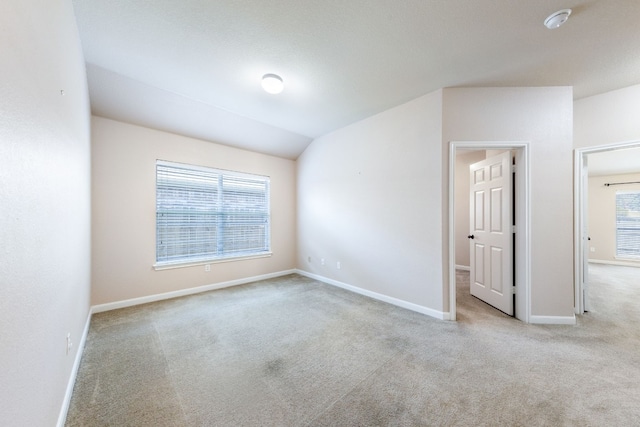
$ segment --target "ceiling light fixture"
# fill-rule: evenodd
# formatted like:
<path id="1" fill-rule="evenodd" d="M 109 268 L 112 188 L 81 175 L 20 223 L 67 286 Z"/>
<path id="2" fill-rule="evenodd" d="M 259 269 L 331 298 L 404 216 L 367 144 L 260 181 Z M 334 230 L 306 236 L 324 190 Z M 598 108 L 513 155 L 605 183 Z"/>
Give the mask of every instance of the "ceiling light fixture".
<path id="1" fill-rule="evenodd" d="M 283 81 L 281 77 L 275 74 L 265 74 L 262 78 L 262 86 L 265 91 L 271 94 L 277 94 L 283 91 L 284 87 Z"/>
<path id="2" fill-rule="evenodd" d="M 568 19 L 571 13 L 571 9 L 563 9 L 552 14 L 545 19 L 544 24 L 548 29 L 555 29 L 559 27 L 565 23 Z"/>

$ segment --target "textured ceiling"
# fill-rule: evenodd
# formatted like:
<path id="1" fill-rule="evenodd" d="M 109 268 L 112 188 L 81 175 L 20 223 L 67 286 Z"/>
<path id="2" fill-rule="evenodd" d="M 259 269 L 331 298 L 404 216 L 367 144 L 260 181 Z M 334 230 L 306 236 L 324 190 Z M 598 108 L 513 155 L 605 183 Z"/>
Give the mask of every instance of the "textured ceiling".
<path id="1" fill-rule="evenodd" d="M 225 0 L 73 0 L 88 70 L 92 110 L 98 115 L 289 158 L 296 158 L 313 138 L 443 87 L 476 86 L 574 86 L 574 96 L 578 98 L 640 83 L 640 1 L 636 0 L 372 0 Z M 264 73 L 278 73 L 285 80 L 285 92 L 274 96 L 262 91 L 259 80 Z M 574 9 L 569 21 L 557 30 L 548 30 L 541 24 L 549 14 L 563 8 Z"/>

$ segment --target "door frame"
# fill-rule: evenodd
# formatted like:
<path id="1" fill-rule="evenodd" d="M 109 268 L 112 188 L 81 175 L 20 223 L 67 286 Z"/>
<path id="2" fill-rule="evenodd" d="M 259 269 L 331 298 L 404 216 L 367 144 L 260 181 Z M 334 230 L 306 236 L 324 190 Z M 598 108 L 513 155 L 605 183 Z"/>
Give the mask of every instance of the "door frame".
<path id="1" fill-rule="evenodd" d="M 516 270 L 515 279 L 516 292 L 515 311 L 515 318 L 530 324 L 531 308 L 530 272 L 531 258 L 530 232 L 531 220 L 530 185 L 530 142 L 526 141 L 450 141 L 449 146 L 449 213 L 448 217 L 449 247 L 449 319 L 456 321 L 456 286 L 455 239 L 455 176 L 456 154 L 458 149 L 493 150 L 511 150 L 515 152 L 516 162 L 517 167 L 515 181 L 515 214 L 518 219 L 516 226 L 516 232 L 514 249 L 516 254 L 514 266 Z"/>
<path id="2" fill-rule="evenodd" d="M 585 259 L 585 251 L 587 247 L 584 240 L 583 231 L 588 219 L 585 210 L 589 206 L 584 206 L 585 197 L 589 187 L 583 183 L 582 176 L 586 164 L 587 155 L 592 154 L 621 149 L 634 148 L 640 148 L 640 140 L 628 141 L 574 149 L 574 310 L 577 315 L 585 314 L 585 302 L 583 295 L 584 272 L 589 259 Z"/>

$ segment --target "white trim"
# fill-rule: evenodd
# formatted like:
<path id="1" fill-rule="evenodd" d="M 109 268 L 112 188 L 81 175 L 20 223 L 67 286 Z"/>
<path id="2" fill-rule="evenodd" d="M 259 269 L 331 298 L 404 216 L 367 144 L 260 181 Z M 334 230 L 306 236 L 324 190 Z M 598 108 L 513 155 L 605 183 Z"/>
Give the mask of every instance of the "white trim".
<path id="1" fill-rule="evenodd" d="M 584 268 L 584 257 L 583 253 L 585 246 L 583 242 L 583 238 L 585 215 L 583 211 L 584 197 L 583 171 L 585 160 L 584 156 L 579 150 L 575 150 L 574 157 L 574 310 L 575 314 L 584 314 L 583 284 Z"/>
<path id="2" fill-rule="evenodd" d="M 526 323 L 530 323 L 531 301 L 531 244 L 530 240 L 531 233 L 530 148 L 530 142 L 526 141 L 449 141 L 449 210 L 448 214 L 449 232 L 449 270 L 448 275 L 449 287 L 449 306 L 450 320 L 456 320 L 455 245 L 455 177 L 456 149 L 461 148 L 481 150 L 486 149 L 497 149 L 514 150 L 518 167 L 515 184 L 516 192 L 516 217 L 521 219 L 517 225 L 515 246 L 516 254 L 515 268 L 516 272 L 516 318 Z"/>
<path id="3" fill-rule="evenodd" d="M 273 278 L 295 273 L 297 270 L 287 270 L 278 272 L 234 280 L 207 285 L 164 293 L 114 302 L 92 306 L 92 312 L 96 313 L 144 304 L 178 297 L 200 293 L 244 284 Z"/>
<path id="4" fill-rule="evenodd" d="M 449 148 L 449 180 L 448 184 L 449 202 L 448 206 L 449 236 L 449 249 L 448 260 L 449 270 L 448 274 L 449 288 L 449 320 L 455 321 L 457 317 L 456 304 L 456 298 L 455 249 L 455 176 L 456 154 L 457 145 L 451 141 Z"/>
<path id="5" fill-rule="evenodd" d="M 610 265 L 621 266 L 633 267 L 640 268 L 640 262 L 622 261 L 601 260 L 593 259 L 589 259 L 588 261 L 589 263 Z"/>
<path id="6" fill-rule="evenodd" d="M 636 148 L 640 147 L 640 140 L 634 140 L 582 148 L 576 148 L 574 151 L 574 296 L 575 314 L 583 314 L 585 310 L 585 305 L 583 283 L 589 277 L 583 277 L 585 262 L 594 262 L 590 260 L 585 260 L 585 248 L 586 244 L 583 237 L 584 224 L 586 216 L 584 209 L 583 203 L 587 189 L 583 183 L 582 176 L 586 156 L 590 154 L 628 148 Z"/>
<path id="7" fill-rule="evenodd" d="M 56 426 L 58 427 L 64 427 L 66 420 L 77 375 L 84 350 L 93 311 L 90 309 L 87 316 L 82 336 L 78 345 L 74 362 L 68 382 L 64 398 Z"/>
<path id="8" fill-rule="evenodd" d="M 440 320 L 449 320 L 449 313 L 439 311 L 423 306 L 371 291 L 351 285 L 332 279 L 298 269 L 295 272 L 303 276 L 331 285 L 344 289 L 348 291 L 362 295 L 387 303 L 416 312 L 430 316 Z"/>
<path id="9" fill-rule="evenodd" d="M 455 268 L 457 270 L 470 271 L 470 266 L 457 265 L 456 263 Z"/>
<path id="10" fill-rule="evenodd" d="M 193 261 L 185 261 L 161 263 L 157 263 L 152 266 L 154 270 L 158 271 L 182 268 L 205 265 L 239 261 L 271 257 L 273 252 L 268 252 L 236 257 L 216 258 Z"/>
<path id="11" fill-rule="evenodd" d="M 568 316 L 546 316 L 530 315 L 530 324 L 538 324 L 561 325 L 576 325 L 576 315 Z"/>

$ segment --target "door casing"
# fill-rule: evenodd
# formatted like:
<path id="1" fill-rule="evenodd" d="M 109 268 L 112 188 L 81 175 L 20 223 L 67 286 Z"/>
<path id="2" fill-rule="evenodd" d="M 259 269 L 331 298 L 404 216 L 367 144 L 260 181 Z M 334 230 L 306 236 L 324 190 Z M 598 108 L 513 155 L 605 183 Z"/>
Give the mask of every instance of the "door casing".
<path id="1" fill-rule="evenodd" d="M 458 149 L 491 150 L 512 150 L 515 154 L 516 163 L 515 194 L 516 233 L 514 249 L 516 254 L 514 267 L 516 271 L 515 278 L 516 293 L 515 310 L 515 317 L 524 322 L 529 323 L 531 310 L 530 269 L 531 262 L 530 235 L 530 142 L 526 141 L 451 141 L 449 145 L 449 213 L 448 217 L 449 225 L 449 316 L 449 320 L 456 320 L 456 305 L 455 230 L 455 175 L 456 153 Z"/>

